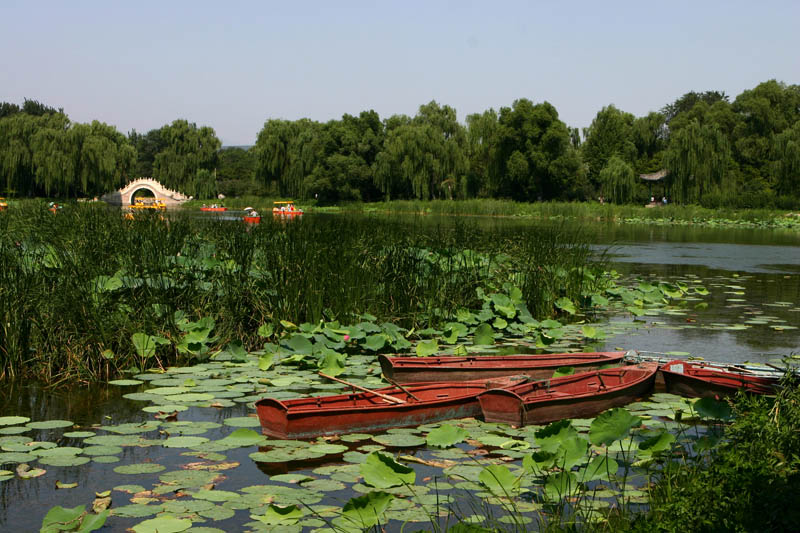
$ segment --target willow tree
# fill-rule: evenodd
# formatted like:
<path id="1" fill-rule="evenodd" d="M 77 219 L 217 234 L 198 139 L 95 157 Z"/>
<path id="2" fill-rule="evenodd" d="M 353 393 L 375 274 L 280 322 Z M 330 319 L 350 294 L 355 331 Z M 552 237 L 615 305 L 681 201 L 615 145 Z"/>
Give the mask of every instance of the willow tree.
<path id="1" fill-rule="evenodd" d="M 627 162 L 617 155 L 611 157 L 606 165 L 600 172 L 599 177 L 603 194 L 606 199 L 618 204 L 629 203 L 632 201 L 636 184 L 636 179 L 634 170 Z"/>
<path id="2" fill-rule="evenodd" d="M 261 180 L 268 186 L 276 184 L 281 195 L 304 196 L 305 180 L 323 160 L 324 156 L 323 126 L 319 123 L 308 119 L 303 119 L 298 121 L 268 120 L 258 135 L 254 149 L 256 156 L 256 177 Z"/>
<path id="3" fill-rule="evenodd" d="M 469 160 L 469 169 L 467 189 L 471 195 L 488 194 L 488 186 L 497 170 L 497 134 L 499 125 L 497 112 L 492 109 L 479 113 L 468 115 L 466 119 L 467 127 L 467 149 Z"/>
<path id="4" fill-rule="evenodd" d="M 774 185 L 777 193 L 783 195 L 797 195 L 800 188 L 800 119 L 792 127 L 775 136 L 772 151 L 773 162 L 771 167 L 774 178 Z"/>
<path id="5" fill-rule="evenodd" d="M 692 202 L 699 201 L 703 195 L 717 187 L 724 187 L 731 151 L 728 140 L 718 127 L 711 125 L 701 125 L 695 120 L 672 135 L 664 158 L 665 166 L 673 177 L 675 185 L 672 192 L 673 197 L 680 202 Z"/>
<path id="6" fill-rule="evenodd" d="M 69 119 L 64 115 L 46 115 L 47 121 L 38 130 L 33 137 L 32 142 L 35 184 L 44 190 L 45 195 L 69 196 L 73 194 L 78 160 L 78 148 L 70 128 Z"/>
<path id="7" fill-rule="evenodd" d="M 117 131 L 115 127 L 94 120 L 91 124 L 76 124 L 72 127 L 70 132 L 76 147 L 77 164 L 76 169 L 81 193 L 93 195 L 109 191 L 120 186 L 128 179 L 136 161 L 136 151 L 125 136 Z"/>
<path id="8" fill-rule="evenodd" d="M 198 128 L 195 124 L 182 119 L 173 121 L 171 125 L 166 125 L 161 128 L 161 137 L 166 147 L 156 155 L 153 166 L 153 177 L 160 181 L 164 186 L 192 195 L 199 195 L 195 188 L 200 170 L 213 171 L 217 162 L 218 152 L 221 147 L 221 143 L 212 128 L 206 126 Z M 204 196 L 209 196 L 208 192 L 204 190 Z"/>
<path id="9" fill-rule="evenodd" d="M 621 111 L 613 105 L 609 105 L 599 111 L 589 127 L 585 129 L 585 141 L 581 146 L 583 159 L 588 166 L 589 178 L 596 186 L 601 184 L 600 173 L 605 168 L 612 157 L 616 156 L 631 164 L 635 161 L 637 153 L 636 146 L 634 142 L 634 127 L 635 119 L 632 114 Z"/>
<path id="10" fill-rule="evenodd" d="M 33 137 L 39 129 L 41 124 L 46 118 L 32 116 L 22 113 L 15 113 L 0 120 L 0 170 L 6 191 L 32 194 L 34 185 L 33 149 L 32 145 Z"/>

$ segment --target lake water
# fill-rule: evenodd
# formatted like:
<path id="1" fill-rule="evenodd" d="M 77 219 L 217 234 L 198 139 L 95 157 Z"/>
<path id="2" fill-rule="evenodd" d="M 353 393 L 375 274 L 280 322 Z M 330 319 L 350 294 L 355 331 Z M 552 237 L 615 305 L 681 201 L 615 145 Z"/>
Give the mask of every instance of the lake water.
<path id="1" fill-rule="evenodd" d="M 646 280 L 698 281 L 711 292 L 703 301 L 691 302 L 678 313 L 639 317 L 635 322 L 629 314 L 609 317 L 615 333 L 599 347 L 633 349 L 659 353 L 675 351 L 686 352 L 712 360 L 738 362 L 773 362 L 800 353 L 800 300 L 800 232 L 670 226 L 623 226 L 603 223 L 578 225 L 570 222 L 565 227 L 576 229 L 589 239 L 598 255 L 621 274 Z M 126 447 L 118 463 L 104 464 L 93 462 L 74 467 L 45 467 L 49 473 L 39 478 L 24 480 L 16 478 L 0 482 L 0 531 L 36 531 L 45 513 L 53 506 L 91 505 L 95 492 L 130 482 L 151 488 L 158 475 L 124 476 L 112 471 L 119 464 L 155 462 L 176 470 L 195 458 L 180 455 L 180 451 L 156 446 L 148 448 Z M 73 390 L 59 389 L 45 390 L 35 385 L 6 385 L 0 389 L 0 416 L 21 415 L 37 420 L 67 419 L 82 427 L 152 420 L 152 415 L 140 411 L 143 404 L 123 399 L 119 388 L 102 386 Z M 287 464 L 269 468 L 253 462 L 247 455 L 254 450 L 245 448 L 226 451 L 227 460 L 241 463 L 217 488 L 232 491 L 267 481 L 269 475 L 288 470 Z M 222 409 L 191 409 L 178 417 L 184 421 L 200 420 L 221 423 L 229 417 L 246 416 L 250 411 L 242 404 Z M 61 436 L 64 430 L 42 430 L 26 433 L 36 440 L 53 440 L 60 446 L 80 446 L 80 440 Z M 237 531 L 247 519 L 247 511 L 237 511 L 237 517 L 201 525 Z M 103 531 L 122 531 L 142 519 L 114 518 Z M 230 433 L 231 427 L 222 426 L 202 434 L 214 440 Z M 79 483 L 76 489 L 54 490 L 55 480 Z M 113 492 L 114 507 L 128 504 L 129 495 Z M 486 224 L 531 224 L 521 220 L 491 220 Z M 436 474 L 436 469 L 418 467 L 418 478 Z M 340 491 L 333 497 L 346 499 L 354 493 Z M 16 465 L 7 464 L 1 468 L 13 469 Z"/>

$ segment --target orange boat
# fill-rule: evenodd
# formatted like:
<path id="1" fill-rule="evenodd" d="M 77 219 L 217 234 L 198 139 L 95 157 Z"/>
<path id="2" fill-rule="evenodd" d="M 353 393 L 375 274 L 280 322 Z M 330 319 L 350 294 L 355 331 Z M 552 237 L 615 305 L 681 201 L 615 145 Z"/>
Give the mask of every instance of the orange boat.
<path id="1" fill-rule="evenodd" d="M 650 392 L 653 388 L 658 367 L 658 363 L 641 363 L 643 364 L 611 368 L 518 385 L 510 388 L 487 391 L 477 396 L 486 422 L 502 422 L 518 426 L 542 424 L 564 419 L 591 417 L 609 408 L 623 406 Z"/>
<path id="2" fill-rule="evenodd" d="M 693 397 L 715 397 L 735 394 L 739 390 L 759 394 L 775 394 L 780 381 L 780 374 L 758 373 L 752 371 L 695 361 L 676 360 L 664 364 L 659 370 L 664 379 L 667 392 Z"/>
<path id="3" fill-rule="evenodd" d="M 626 352 L 612 352 L 564 353 L 540 354 L 521 354 L 497 356 L 475 355 L 466 356 L 398 357 L 378 355 L 383 375 L 395 382 L 402 383 L 417 382 L 463 381 L 513 375 L 526 375 L 534 379 L 544 379 L 552 377 L 553 373 L 558 367 L 572 366 L 577 373 L 621 364 Z"/>
<path id="4" fill-rule="evenodd" d="M 213 204 L 210 206 L 203 205 L 200 209 L 201 211 L 206 212 L 222 212 L 227 211 L 227 207 L 221 206 L 217 204 Z"/>
<path id="5" fill-rule="evenodd" d="M 479 416 L 481 411 L 477 396 L 488 389 L 512 386 L 527 378 L 523 376 L 509 376 L 501 378 L 453 383 L 429 383 L 387 387 L 370 391 L 355 392 L 330 396 L 289 399 L 262 398 L 255 404 L 264 435 L 284 439 L 313 438 L 318 436 L 370 431 L 380 431 L 389 428 L 413 426 L 444 420 Z"/>

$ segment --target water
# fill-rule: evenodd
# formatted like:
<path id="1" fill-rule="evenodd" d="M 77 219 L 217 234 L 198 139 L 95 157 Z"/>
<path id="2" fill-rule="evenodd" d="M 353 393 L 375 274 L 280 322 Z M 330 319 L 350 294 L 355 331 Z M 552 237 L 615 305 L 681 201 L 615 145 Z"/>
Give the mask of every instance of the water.
<path id="1" fill-rule="evenodd" d="M 565 226 L 582 232 L 593 244 L 594 250 L 622 275 L 647 280 L 698 281 L 711 292 L 701 301 L 689 301 L 681 313 L 641 317 L 635 324 L 630 314 L 611 317 L 612 330 L 620 331 L 603 343 L 606 349 L 624 348 L 658 352 L 681 351 L 720 361 L 776 362 L 785 357 L 800 353 L 800 329 L 790 329 L 800 325 L 800 234 L 796 232 L 686 227 L 622 226 L 607 224 L 579 225 L 573 222 Z M 126 447 L 119 463 L 105 464 L 91 463 L 76 467 L 46 467 L 47 475 L 26 481 L 18 478 L 0 482 L 0 531 L 37 531 L 46 512 L 53 506 L 91 505 L 95 492 L 132 482 L 150 489 L 160 474 L 126 476 L 113 472 L 113 467 L 129 463 L 156 462 L 174 470 L 197 458 L 180 455 L 179 451 L 156 446 L 148 448 Z M 86 429 L 94 425 L 150 420 L 153 416 L 140 410 L 145 404 L 122 399 L 123 389 L 104 386 L 75 389 L 43 389 L 35 384 L 6 386 L 0 388 L 0 415 L 24 415 L 36 420 L 67 419 Z M 232 491 L 251 485 L 267 483 L 270 475 L 302 467 L 294 464 L 265 467 L 248 458 L 251 448 L 226 451 L 227 460 L 241 463 L 217 488 Z M 179 415 L 179 420 L 203 420 L 221 423 L 226 418 L 250 413 L 245 404 L 223 409 L 192 409 Z M 25 434 L 37 440 L 55 440 L 59 446 L 79 446 L 79 440 L 64 438 L 60 430 L 39 430 Z M 239 530 L 247 519 L 248 511 L 238 511 L 235 518 L 202 524 L 224 530 Z M 142 519 L 113 518 L 103 531 L 121 531 Z M 214 440 L 228 434 L 232 428 L 224 426 L 202 434 Z M 493 219 L 485 224 L 524 226 L 528 221 Z M 55 480 L 80 483 L 77 489 L 54 490 Z M 130 495 L 113 492 L 114 506 L 127 505 Z M 354 495 L 350 491 L 331 492 L 328 499 L 342 501 Z M 417 477 L 437 475 L 438 469 L 419 467 Z M 158 431 L 145 436 L 158 439 Z M 302 465 L 303 472 L 310 473 L 308 465 Z M 16 464 L 0 467 L 12 470 Z M 425 450 L 414 452 L 427 457 Z"/>

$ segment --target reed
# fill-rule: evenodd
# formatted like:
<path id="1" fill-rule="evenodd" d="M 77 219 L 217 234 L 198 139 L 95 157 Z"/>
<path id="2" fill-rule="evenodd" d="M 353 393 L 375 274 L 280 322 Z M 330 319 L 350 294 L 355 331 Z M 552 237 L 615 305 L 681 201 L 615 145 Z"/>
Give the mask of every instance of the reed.
<path id="1" fill-rule="evenodd" d="M 158 363 L 137 356 L 130 338 L 137 331 L 162 337 L 175 345 L 181 337 L 178 320 L 213 319 L 214 346 L 240 339 L 248 349 L 259 348 L 258 326 L 270 322 L 280 329 L 280 321 L 315 323 L 323 319 L 355 324 L 366 313 L 408 328 L 440 325 L 460 308 L 479 309 L 478 289 L 498 290 L 509 282 L 519 286 L 531 311 L 539 318 L 551 316 L 555 299 L 565 295 L 578 301 L 585 289 L 589 251 L 577 237 L 548 227 L 485 227 L 464 218 L 434 220 L 425 217 L 359 216 L 330 215 L 286 221 L 266 217 L 258 227 L 181 210 L 163 218 L 157 213 L 125 221 L 118 210 L 95 204 L 72 204 L 53 215 L 43 203 L 29 202 L 0 216 L 0 367 L 4 376 L 33 374 L 52 381 L 66 375 L 90 380 L 114 375 L 127 367 Z M 187 355 L 171 347 L 157 359 L 160 364 L 176 364 Z"/>

